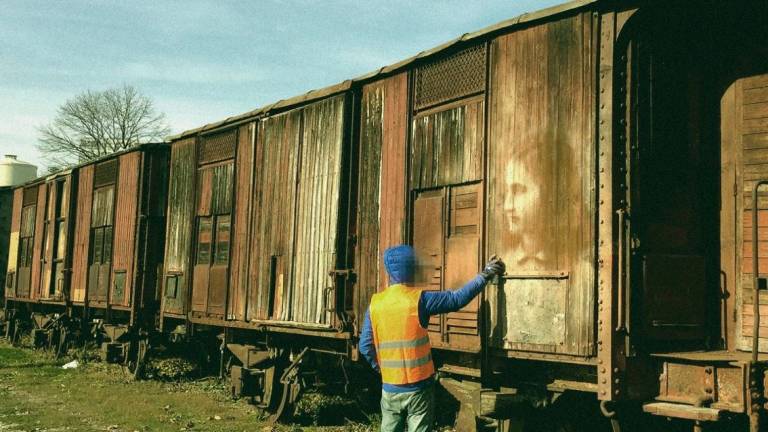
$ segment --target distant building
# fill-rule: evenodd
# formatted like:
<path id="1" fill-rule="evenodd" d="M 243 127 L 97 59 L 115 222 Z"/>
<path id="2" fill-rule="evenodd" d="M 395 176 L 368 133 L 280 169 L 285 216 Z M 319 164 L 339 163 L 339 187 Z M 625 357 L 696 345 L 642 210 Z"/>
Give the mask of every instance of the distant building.
<path id="1" fill-rule="evenodd" d="M 18 160 L 16 155 L 6 154 L 0 161 L 0 187 L 9 186 L 13 186 L 24 183 L 37 177 L 37 167 L 32 164 Z"/>

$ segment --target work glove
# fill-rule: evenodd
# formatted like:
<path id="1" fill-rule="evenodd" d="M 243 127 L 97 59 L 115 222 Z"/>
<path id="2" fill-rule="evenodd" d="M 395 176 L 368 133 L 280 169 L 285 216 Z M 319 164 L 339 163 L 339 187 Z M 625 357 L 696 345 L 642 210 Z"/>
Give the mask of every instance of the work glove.
<path id="1" fill-rule="evenodd" d="M 496 276 L 502 276 L 505 272 L 506 268 L 504 262 L 500 258 L 495 255 L 493 255 L 485 265 L 483 269 L 480 273 L 486 281 L 490 281 Z"/>

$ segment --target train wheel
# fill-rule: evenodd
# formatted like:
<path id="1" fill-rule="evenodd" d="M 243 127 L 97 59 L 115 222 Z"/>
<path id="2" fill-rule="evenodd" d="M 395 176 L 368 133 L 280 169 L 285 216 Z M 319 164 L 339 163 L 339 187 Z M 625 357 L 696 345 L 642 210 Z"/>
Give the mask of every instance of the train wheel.
<path id="1" fill-rule="evenodd" d="M 69 335 L 68 331 L 66 326 L 61 326 L 59 330 L 58 340 L 56 345 L 55 358 L 59 359 L 66 353 Z"/>
<path id="2" fill-rule="evenodd" d="M 295 404 L 299 397 L 301 388 L 299 383 L 292 380 L 287 383 L 280 383 L 281 388 L 280 391 L 280 401 L 274 413 L 270 416 L 269 420 L 270 422 L 285 421 L 292 417 Z"/>
<path id="3" fill-rule="evenodd" d="M 301 391 L 301 386 L 298 372 L 301 359 L 305 353 L 300 354 L 292 363 L 287 352 L 283 352 L 275 358 L 270 366 L 264 370 L 264 388 L 261 400 L 258 406 L 269 413 L 268 421 L 272 423 L 288 420 L 293 415 L 295 403 L 299 398 Z"/>
<path id="4" fill-rule="evenodd" d="M 126 365 L 134 380 L 139 380 L 143 377 L 149 350 L 149 344 L 147 339 L 142 338 L 137 341 L 131 342 L 131 347 L 129 350 L 129 357 L 127 360 Z"/>
<path id="5" fill-rule="evenodd" d="M 18 346 L 20 342 L 21 334 L 21 320 L 17 319 L 16 318 L 13 322 L 13 330 L 10 342 L 14 346 Z"/>

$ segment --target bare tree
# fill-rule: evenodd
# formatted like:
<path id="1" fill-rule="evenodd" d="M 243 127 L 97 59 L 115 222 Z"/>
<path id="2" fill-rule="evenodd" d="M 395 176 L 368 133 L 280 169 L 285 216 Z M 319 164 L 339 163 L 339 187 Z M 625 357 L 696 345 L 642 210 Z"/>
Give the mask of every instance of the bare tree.
<path id="1" fill-rule="evenodd" d="M 156 111 L 152 100 L 131 86 L 123 85 L 122 87 L 99 91 L 87 91 L 67 101 L 59 107 L 57 115 L 51 123 L 39 128 L 40 137 L 37 147 L 50 166 L 65 166 L 87 161 L 143 143 L 162 140 L 171 131 L 166 123 L 164 114 Z"/>

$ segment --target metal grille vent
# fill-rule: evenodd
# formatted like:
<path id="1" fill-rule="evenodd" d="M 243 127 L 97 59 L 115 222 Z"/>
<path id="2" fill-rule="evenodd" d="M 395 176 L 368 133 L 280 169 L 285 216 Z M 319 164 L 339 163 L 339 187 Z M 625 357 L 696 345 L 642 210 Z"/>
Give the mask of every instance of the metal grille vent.
<path id="1" fill-rule="evenodd" d="M 37 200 L 38 190 L 38 185 L 33 187 L 25 188 L 23 194 L 23 201 L 22 205 L 25 206 L 35 204 Z"/>
<path id="2" fill-rule="evenodd" d="M 485 91 L 486 73 L 486 54 L 484 45 L 477 45 L 418 68 L 416 74 L 415 97 L 415 109 L 419 110 Z"/>
<path id="3" fill-rule="evenodd" d="M 118 163 L 118 159 L 113 159 L 96 165 L 94 170 L 93 187 L 96 188 L 106 185 L 115 183 L 117 179 Z"/>
<path id="4" fill-rule="evenodd" d="M 233 158 L 235 154 L 236 140 L 237 139 L 236 130 L 232 130 L 204 137 L 199 147 L 198 161 L 200 165 L 224 160 Z"/>

